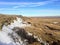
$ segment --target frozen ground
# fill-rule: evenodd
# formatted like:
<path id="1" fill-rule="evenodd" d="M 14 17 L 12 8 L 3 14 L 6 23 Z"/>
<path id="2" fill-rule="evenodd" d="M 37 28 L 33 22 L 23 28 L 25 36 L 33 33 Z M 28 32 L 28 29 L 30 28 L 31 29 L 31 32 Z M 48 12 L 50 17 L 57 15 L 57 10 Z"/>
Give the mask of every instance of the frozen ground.
<path id="1" fill-rule="evenodd" d="M 22 27 L 23 28 L 23 27 L 30 26 L 22 23 L 23 22 L 21 18 L 17 18 L 17 20 L 14 20 L 14 23 L 11 23 L 10 25 L 6 26 L 5 25 L 3 26 L 2 31 L 0 31 L 0 45 L 24 45 L 24 44 L 22 44 L 23 42 L 21 40 L 19 36 L 17 36 L 17 34 L 15 32 L 13 32 L 13 30 L 12 30 L 14 27 L 20 27 L 21 28 Z M 14 36 L 20 40 L 20 43 L 16 41 L 15 43 L 13 39 L 11 36 L 13 35 Z M 12 35 L 11 34 L 12 34 Z M 14 35 L 13 35 L 14 34 Z"/>

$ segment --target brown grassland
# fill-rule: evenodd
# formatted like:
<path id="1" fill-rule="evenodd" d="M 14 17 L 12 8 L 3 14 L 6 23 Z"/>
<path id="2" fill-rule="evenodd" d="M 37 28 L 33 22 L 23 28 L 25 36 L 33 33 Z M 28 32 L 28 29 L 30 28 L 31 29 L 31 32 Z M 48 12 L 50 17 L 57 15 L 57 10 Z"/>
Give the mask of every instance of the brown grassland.
<path id="1" fill-rule="evenodd" d="M 28 17 L 18 16 L 19 17 L 20 17 L 25 21 L 31 24 L 32 26 L 30 27 L 26 27 L 25 30 L 33 34 L 34 35 L 38 36 L 38 37 L 43 39 L 43 40 L 47 42 L 51 45 L 55 45 L 51 43 L 53 42 L 52 41 L 57 43 L 57 45 L 60 45 L 60 18 L 58 17 Z M 11 23 L 12 21 L 13 23 L 14 18 L 15 20 L 17 16 L 16 16 L 12 15 L 13 16 L 9 15 L 11 16 L 5 15 L 0 14 L 0 30 L 2 28 L 3 24 L 7 24 L 7 25 Z M 36 42 L 32 44 L 29 45 L 42 45 L 40 43 Z"/>
<path id="2" fill-rule="evenodd" d="M 39 17 L 41 18 L 37 17 L 32 17 L 28 18 L 24 18 L 24 19 L 26 22 L 30 22 L 32 26 L 31 27 L 27 27 L 26 30 L 32 33 L 40 38 L 40 37 L 45 41 L 49 43 L 50 45 L 56 45 L 60 45 L 60 18 L 58 17 Z M 34 44 L 31 45 L 42 45 L 38 43 Z M 52 44 L 52 42 L 52 41 L 57 43 L 58 44 L 53 44 L 55 43 Z"/>

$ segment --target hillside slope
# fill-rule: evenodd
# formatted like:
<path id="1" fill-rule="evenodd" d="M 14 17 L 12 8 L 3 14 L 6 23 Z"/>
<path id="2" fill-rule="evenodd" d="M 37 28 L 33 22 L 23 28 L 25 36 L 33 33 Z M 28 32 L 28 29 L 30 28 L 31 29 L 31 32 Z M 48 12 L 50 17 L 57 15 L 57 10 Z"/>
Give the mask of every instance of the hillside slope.
<path id="1" fill-rule="evenodd" d="M 55 17 L 51 18 L 52 17 L 48 18 L 47 17 L 45 18 L 40 18 L 34 17 L 36 18 L 33 17 L 25 19 L 25 21 L 30 22 L 32 26 L 31 27 L 27 27 L 26 30 L 32 33 L 40 38 L 41 38 L 45 41 L 49 43 L 51 45 L 60 45 L 60 18 L 53 18 Z M 38 45 L 39 45 L 39 44 L 38 43 Z"/>
<path id="2" fill-rule="evenodd" d="M 24 28 L 25 30 L 26 31 L 27 31 L 38 37 L 38 38 L 42 38 L 43 41 L 49 43 L 49 45 L 60 45 L 60 18 L 53 18 L 49 17 L 51 18 L 45 18 L 47 17 L 43 18 L 39 17 L 41 18 L 35 17 L 26 17 L 14 16 L 15 15 L 11 16 L 5 15 L 0 15 L 0 30 L 4 24 L 8 25 L 12 22 L 13 22 L 14 19 L 16 19 L 16 17 L 20 17 L 21 18 L 29 24 L 31 24 L 31 26 L 29 27 Z M 28 45 L 42 45 L 44 44 L 37 42 L 35 42 L 33 43 Z"/>

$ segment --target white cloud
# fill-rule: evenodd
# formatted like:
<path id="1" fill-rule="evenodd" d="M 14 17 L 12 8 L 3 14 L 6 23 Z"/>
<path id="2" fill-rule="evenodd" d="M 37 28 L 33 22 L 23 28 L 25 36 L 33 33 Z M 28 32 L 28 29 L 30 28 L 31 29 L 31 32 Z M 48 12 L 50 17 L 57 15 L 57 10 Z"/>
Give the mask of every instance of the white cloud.
<path id="1" fill-rule="evenodd" d="M 38 2 L 0 2 L 0 5 L 17 5 L 12 8 L 14 8 L 25 7 L 35 7 L 44 5 L 55 2 L 56 1 L 60 1 L 58 0 L 46 0 L 48 1 Z"/>

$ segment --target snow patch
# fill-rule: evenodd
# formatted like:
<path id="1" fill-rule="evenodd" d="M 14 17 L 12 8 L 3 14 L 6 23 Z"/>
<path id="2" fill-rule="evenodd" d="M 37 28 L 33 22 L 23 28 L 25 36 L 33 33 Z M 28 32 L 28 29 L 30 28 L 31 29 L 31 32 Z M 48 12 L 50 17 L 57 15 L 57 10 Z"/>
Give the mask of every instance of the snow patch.
<path id="1" fill-rule="evenodd" d="M 23 27 L 30 26 L 28 23 L 28 25 L 21 23 L 24 21 L 22 19 L 17 17 L 17 20 L 14 20 L 14 23 L 11 23 L 11 24 L 7 26 L 3 25 L 2 30 L 1 32 L 0 30 L 0 44 L 5 45 L 25 45 L 19 36 L 12 30 L 14 27 L 18 27 L 22 28 Z M 12 38 L 12 36 L 13 36 L 13 37 Z M 17 39 L 18 39 L 18 40 L 17 41 Z"/>
<path id="2" fill-rule="evenodd" d="M 15 27 L 21 27 L 22 28 L 28 26 L 32 26 L 30 24 L 26 25 L 26 24 L 27 23 L 23 24 L 23 20 L 22 19 L 17 17 L 17 20 L 14 20 L 14 23 L 12 23 L 9 25 L 7 26 L 12 29 Z"/>
<path id="3" fill-rule="evenodd" d="M 12 42 L 11 39 L 6 32 L 2 31 L 0 31 L 0 41 L 4 43 L 7 43 L 8 44 Z"/>

